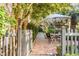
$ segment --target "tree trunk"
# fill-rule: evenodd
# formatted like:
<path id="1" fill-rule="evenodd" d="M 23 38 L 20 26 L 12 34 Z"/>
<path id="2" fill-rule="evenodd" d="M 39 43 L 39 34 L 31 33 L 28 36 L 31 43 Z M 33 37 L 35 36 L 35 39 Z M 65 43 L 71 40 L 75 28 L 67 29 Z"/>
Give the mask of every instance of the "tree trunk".
<path id="1" fill-rule="evenodd" d="M 12 3 L 8 3 L 4 4 L 4 7 L 7 12 L 8 15 L 11 16 L 12 16 Z"/>

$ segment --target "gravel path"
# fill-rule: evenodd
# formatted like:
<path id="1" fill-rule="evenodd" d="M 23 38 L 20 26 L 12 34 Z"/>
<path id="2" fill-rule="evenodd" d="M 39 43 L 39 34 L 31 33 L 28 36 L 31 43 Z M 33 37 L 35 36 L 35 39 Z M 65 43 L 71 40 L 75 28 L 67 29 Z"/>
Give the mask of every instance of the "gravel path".
<path id="1" fill-rule="evenodd" d="M 40 56 L 40 55 L 43 56 L 43 55 L 52 55 L 58 53 L 56 52 L 56 44 L 55 43 L 48 43 L 48 40 L 44 38 L 44 36 L 40 36 L 43 35 L 43 33 L 40 33 L 37 35 L 37 37 L 34 43 L 34 46 L 30 55 L 32 55 L 32 56 L 34 55 L 35 56 L 37 55 L 37 56 Z M 40 34 L 42 34 L 40 35 Z M 43 37 L 43 38 L 42 38 Z"/>

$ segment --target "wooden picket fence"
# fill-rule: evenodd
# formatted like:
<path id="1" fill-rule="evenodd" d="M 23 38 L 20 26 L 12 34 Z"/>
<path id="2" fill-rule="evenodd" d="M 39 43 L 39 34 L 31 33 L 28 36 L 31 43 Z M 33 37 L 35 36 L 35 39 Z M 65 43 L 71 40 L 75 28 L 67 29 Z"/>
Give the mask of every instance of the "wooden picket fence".
<path id="1" fill-rule="evenodd" d="M 11 30 L 6 32 L 6 36 L 5 34 L 2 38 L 1 36 L 0 43 L 0 56 L 24 56 L 29 54 L 32 48 L 32 30 L 18 30 L 16 33 L 16 31 L 11 29 Z"/>
<path id="2" fill-rule="evenodd" d="M 77 30 L 78 29 L 66 29 L 63 25 L 62 30 L 62 43 L 61 41 L 62 49 L 62 55 L 66 55 L 67 53 L 70 54 L 77 54 L 78 56 L 79 52 L 79 34 Z"/>

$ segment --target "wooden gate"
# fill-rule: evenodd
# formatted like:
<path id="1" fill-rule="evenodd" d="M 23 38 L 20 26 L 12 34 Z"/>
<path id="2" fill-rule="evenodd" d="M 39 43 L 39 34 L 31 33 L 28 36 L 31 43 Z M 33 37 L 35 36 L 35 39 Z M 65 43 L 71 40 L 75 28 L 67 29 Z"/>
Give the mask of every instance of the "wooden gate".
<path id="1" fill-rule="evenodd" d="M 32 46 L 32 31 L 30 30 L 18 30 L 16 33 L 16 31 L 11 29 L 9 32 L 9 29 L 6 33 L 6 36 L 5 34 L 2 38 L 1 36 L 0 43 L 0 56 L 24 56 L 29 54 L 31 50 Z M 28 51 L 29 51 L 29 52 L 28 53 Z"/>
<path id="2" fill-rule="evenodd" d="M 67 53 L 71 55 L 73 54 L 77 54 L 78 56 L 79 52 L 79 34 L 77 30 L 78 29 L 66 29 L 63 25 L 62 30 L 62 44 L 61 42 L 62 48 L 62 55 L 66 55 Z"/>

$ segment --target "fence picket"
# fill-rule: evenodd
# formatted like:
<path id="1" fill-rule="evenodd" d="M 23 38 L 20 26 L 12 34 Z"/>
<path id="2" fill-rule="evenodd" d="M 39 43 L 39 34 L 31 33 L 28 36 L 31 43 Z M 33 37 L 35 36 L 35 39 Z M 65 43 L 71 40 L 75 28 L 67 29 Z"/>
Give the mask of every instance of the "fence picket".
<path id="1" fill-rule="evenodd" d="M 21 40 L 22 36 L 21 38 L 22 32 L 20 28 L 18 31 L 18 56 L 21 56 Z"/>
<path id="2" fill-rule="evenodd" d="M 5 44 L 6 48 L 6 56 L 8 56 L 8 37 L 5 37 L 5 41 L 6 45 Z"/>
<path id="3" fill-rule="evenodd" d="M 79 53 L 78 52 L 77 47 L 77 36 L 75 36 L 75 43 L 74 41 L 75 45 L 75 54 Z M 75 28 L 75 33 L 77 33 L 77 30 Z"/>
<path id="4" fill-rule="evenodd" d="M 5 56 L 5 38 L 4 40 L 5 37 L 3 35 L 3 45 L 2 43 L 3 47 L 2 45 L 3 51 L 3 56 Z"/>
<path id="5" fill-rule="evenodd" d="M 64 26 L 61 28 L 63 29 L 62 32 L 62 44 L 61 42 L 62 46 L 62 54 L 63 56 L 66 52 L 66 40 L 65 31 L 66 31 Z"/>
<path id="6" fill-rule="evenodd" d="M 33 43 L 32 36 L 32 31 L 30 31 L 31 33 L 30 37 L 31 41 L 31 49 L 33 48 L 33 46 L 32 41 Z M 32 50 L 31 50 L 31 51 L 32 51 Z"/>
<path id="7" fill-rule="evenodd" d="M 77 45 L 77 36 L 75 36 L 75 54 L 79 53 L 78 52 Z"/>
<path id="8" fill-rule="evenodd" d="M 10 42 L 9 40 L 10 44 L 10 56 L 12 56 L 12 36 L 10 36 Z"/>
<path id="9" fill-rule="evenodd" d="M 69 36 L 67 36 L 67 53 L 69 53 Z"/>
<path id="10" fill-rule="evenodd" d="M 73 36 L 71 36 L 71 54 L 74 54 L 74 45 Z M 73 29 L 71 29 L 71 33 L 73 33 Z"/>
<path id="11" fill-rule="evenodd" d="M 77 32 L 77 29 L 74 29 L 74 30 L 72 29 L 71 30 L 65 30 L 65 29 L 62 29 L 62 31 L 63 33 L 62 33 L 62 55 L 65 55 L 67 51 L 67 53 L 71 52 L 71 54 L 78 54 L 79 49 L 78 49 L 78 43 L 79 43 L 78 38 L 79 37 L 79 33 Z M 67 44 L 65 45 L 65 40 L 67 40 Z M 67 39 L 65 37 L 67 37 Z M 65 47 L 67 48 L 65 49 Z M 70 49 L 69 49 L 70 46 Z M 66 36 L 64 37 L 64 36 Z M 70 43 L 69 43 L 70 42 Z M 66 46 L 67 45 L 67 46 Z M 65 46 L 65 47 L 64 46 Z M 66 50 L 67 49 L 67 50 Z"/>
<path id="12" fill-rule="evenodd" d="M 67 53 L 69 53 L 69 47 L 70 45 L 69 36 L 67 36 Z M 68 28 L 67 33 L 71 33 L 70 32 Z"/>
<path id="13" fill-rule="evenodd" d="M 0 55 L 3 56 L 3 48 L 2 50 L 3 46 L 2 43 L 3 45 L 3 37 L 1 37 L 0 41 L 1 39 L 0 45 L 1 43 L 0 53 L 1 51 Z"/>
<path id="14" fill-rule="evenodd" d="M 26 31 L 26 35 L 27 45 L 27 55 L 29 55 L 29 33 L 30 32 Z"/>
<path id="15" fill-rule="evenodd" d="M 13 37 L 13 56 L 15 56 L 15 37 Z"/>

